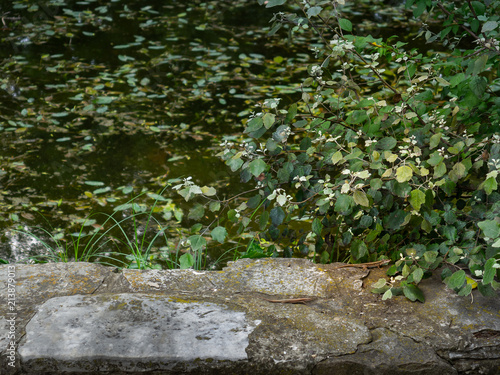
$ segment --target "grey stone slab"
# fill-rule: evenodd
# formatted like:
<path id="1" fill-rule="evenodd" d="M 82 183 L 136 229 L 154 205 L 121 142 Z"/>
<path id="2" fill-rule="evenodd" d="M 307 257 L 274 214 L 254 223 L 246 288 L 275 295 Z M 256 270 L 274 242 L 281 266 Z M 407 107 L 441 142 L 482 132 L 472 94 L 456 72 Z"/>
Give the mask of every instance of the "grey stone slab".
<path id="1" fill-rule="evenodd" d="M 209 275 L 211 283 L 217 288 L 222 289 L 229 289 L 240 292 L 253 292 L 282 295 L 297 296 L 307 296 L 326 297 L 334 286 L 332 279 L 328 275 L 328 274 L 309 261 L 298 259 L 278 259 L 265 258 L 256 260 L 248 259 L 242 259 L 232 263 L 222 272 L 212 273 Z"/>
<path id="2" fill-rule="evenodd" d="M 108 275 L 113 272 L 112 268 L 96 264 L 80 262 L 72 263 L 51 263 L 35 265 L 18 264 L 12 265 L 0 265 L 0 301 L 4 301 L 7 297 L 7 287 L 8 283 L 9 267 L 16 267 L 13 272 L 16 286 L 16 297 L 19 303 L 25 302 L 29 299 L 37 298 L 38 300 L 63 295 L 84 294 L 94 292 Z"/>
<path id="3" fill-rule="evenodd" d="M 170 368 L 180 361 L 193 363 L 197 360 L 213 360 L 236 361 L 247 359 L 246 348 L 249 342 L 248 336 L 260 322 L 249 321 L 244 312 L 234 311 L 221 304 L 180 300 L 159 295 L 133 294 L 124 294 L 104 294 L 92 296 L 79 295 L 53 298 L 41 305 L 36 314 L 26 327 L 26 336 L 19 348 L 19 353 L 23 366 L 32 371 L 46 371 L 53 368 L 62 371 L 117 369 L 124 371 L 134 370 L 148 363 L 155 363 L 154 368 Z"/>
<path id="4" fill-rule="evenodd" d="M 386 275 L 384 269 L 364 270 L 321 265 L 298 259 L 244 259 L 231 264 L 222 271 L 164 270 L 124 270 L 120 272 L 94 264 L 16 265 L 16 365 L 9 368 L 6 351 L 10 326 L 7 317 L 5 266 L 0 266 L 0 286 L 4 287 L 0 294 L 1 375 L 103 373 L 117 375 L 202 373 L 209 374 L 266 374 L 270 373 L 319 374 L 447 374 L 500 373 L 500 298 L 484 298 L 475 290 L 470 298 L 461 298 L 443 285 L 437 273 L 419 284 L 426 298 L 426 303 L 413 303 L 401 296 L 383 301 L 380 295 L 370 293 L 370 285 Z M 309 297 L 304 304 L 289 303 L 299 297 Z"/>

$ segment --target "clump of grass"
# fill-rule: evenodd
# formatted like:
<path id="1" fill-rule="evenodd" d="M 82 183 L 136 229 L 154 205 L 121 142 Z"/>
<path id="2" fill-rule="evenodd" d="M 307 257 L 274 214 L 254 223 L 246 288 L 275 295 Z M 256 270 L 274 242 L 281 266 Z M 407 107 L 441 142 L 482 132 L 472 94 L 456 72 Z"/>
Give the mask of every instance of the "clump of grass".
<path id="1" fill-rule="evenodd" d="M 65 243 L 57 236 L 46 230 L 38 227 L 50 240 L 46 240 L 32 231 L 16 230 L 14 231 L 29 236 L 38 242 L 47 250 L 47 254 L 33 256 L 28 259 L 36 263 L 59 262 L 94 262 L 115 267 L 137 269 L 161 269 L 162 267 L 158 262 L 159 258 L 169 268 L 179 268 L 179 252 L 178 245 L 175 252 L 162 257 L 153 253 L 157 239 L 164 238 L 168 249 L 165 233 L 169 226 L 164 226 L 153 216 L 158 200 L 156 198 L 152 207 L 147 213 L 134 201 L 145 193 L 131 199 L 123 205 L 116 207 L 114 214 L 98 213 L 89 215 L 82 224 L 78 233 Z M 102 215 L 106 218 L 91 236 L 85 232 L 86 223 L 94 216 Z M 115 214 L 132 209 L 132 214 L 128 215 L 120 220 L 115 219 Z M 155 225 L 158 229 L 152 239 L 148 240 L 148 228 Z M 130 235 L 125 227 L 130 221 L 133 229 Z M 140 230 L 141 217 L 145 217 L 145 226 Z M 116 251 L 107 250 L 111 245 Z M 118 231 L 118 235 L 113 234 Z M 160 194 L 164 192 L 165 187 Z"/>

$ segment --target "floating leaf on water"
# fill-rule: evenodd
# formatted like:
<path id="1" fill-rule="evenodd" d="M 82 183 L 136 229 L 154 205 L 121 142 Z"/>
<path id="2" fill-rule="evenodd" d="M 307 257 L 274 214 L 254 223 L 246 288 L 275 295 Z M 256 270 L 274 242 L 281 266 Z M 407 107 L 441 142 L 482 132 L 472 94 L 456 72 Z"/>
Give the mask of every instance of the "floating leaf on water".
<path id="1" fill-rule="evenodd" d="M 112 102 L 118 98 L 111 96 L 101 96 L 96 99 L 92 101 L 95 104 L 108 104 Z"/>
<path id="2" fill-rule="evenodd" d="M 84 181 L 84 184 L 92 186 L 104 186 L 105 184 L 104 182 L 98 181 Z"/>
<path id="3" fill-rule="evenodd" d="M 116 211 L 123 211 L 131 208 L 132 206 L 131 202 L 126 204 L 120 205 L 114 208 L 113 210 Z"/>
<path id="4" fill-rule="evenodd" d="M 104 193 L 113 190 L 109 187 L 104 187 L 106 188 L 102 188 L 94 190 L 93 193 L 95 195 Z"/>
<path id="5" fill-rule="evenodd" d="M 122 191 L 124 194 L 128 194 L 132 192 L 133 191 L 133 187 L 129 185 L 125 187 L 122 190 Z"/>
<path id="6" fill-rule="evenodd" d="M 51 116 L 54 117 L 64 117 L 70 114 L 67 112 L 59 112 L 57 113 L 52 113 Z"/>
<path id="7" fill-rule="evenodd" d="M 171 158 L 167 159 L 167 162 L 171 162 L 179 160 L 186 158 L 186 156 L 185 155 L 181 156 L 182 155 L 179 155 L 175 156 Z"/>

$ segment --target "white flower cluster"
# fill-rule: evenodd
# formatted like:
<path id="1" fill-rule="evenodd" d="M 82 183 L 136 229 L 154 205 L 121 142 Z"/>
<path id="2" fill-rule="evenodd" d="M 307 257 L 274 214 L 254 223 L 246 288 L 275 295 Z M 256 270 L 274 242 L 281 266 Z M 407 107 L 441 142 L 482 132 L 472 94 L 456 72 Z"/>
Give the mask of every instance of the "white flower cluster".
<path id="1" fill-rule="evenodd" d="M 268 196 L 267 199 L 271 201 L 272 200 L 276 199 L 276 202 L 281 206 L 285 205 L 288 201 L 292 201 L 293 198 L 289 195 L 286 194 L 285 190 L 281 188 L 278 188 L 273 191 L 273 193 Z"/>
<path id="2" fill-rule="evenodd" d="M 341 136 L 336 136 L 334 137 L 330 135 L 329 134 L 328 139 L 325 134 L 324 135 L 320 129 L 317 133 L 319 135 L 312 140 L 312 143 L 334 142 L 338 144 L 337 140 L 341 138 Z"/>
<path id="3" fill-rule="evenodd" d="M 230 151 L 234 145 L 234 143 L 226 140 L 224 142 L 219 144 L 219 146 L 224 148 L 223 155 L 224 155 L 230 152 Z"/>
<path id="4" fill-rule="evenodd" d="M 488 49 L 492 48 L 496 50 L 496 51 L 500 51 L 500 44 L 498 40 L 493 38 L 487 39 L 483 38 L 480 38 L 474 42 L 477 43 L 484 45 L 484 47 L 488 48 Z"/>
<path id="5" fill-rule="evenodd" d="M 184 187 L 187 187 L 195 185 L 194 182 L 190 181 L 192 180 L 192 177 L 188 177 L 183 179 L 183 183 L 177 185 L 173 187 L 174 190 L 178 190 Z"/>
<path id="6" fill-rule="evenodd" d="M 312 175 L 307 175 L 309 176 L 295 176 L 293 180 L 298 182 L 295 183 L 295 188 L 297 189 L 303 184 L 301 183 L 305 183 L 309 181 L 309 179 L 313 177 Z"/>
<path id="7" fill-rule="evenodd" d="M 492 169 L 500 170 L 500 160 L 492 158 L 489 162 L 488 160 L 488 165 L 492 167 Z"/>
<path id="8" fill-rule="evenodd" d="M 271 99 L 266 99 L 263 104 L 263 106 L 268 108 L 273 109 L 277 108 L 281 100 L 281 98 L 269 98 Z"/>
<path id="9" fill-rule="evenodd" d="M 439 154 L 445 158 L 446 160 L 449 156 L 445 154 L 445 149 L 446 148 L 442 147 L 441 148 L 437 150 Z"/>
<path id="10" fill-rule="evenodd" d="M 314 77 L 321 77 L 323 73 L 323 71 L 321 67 L 317 65 L 313 65 L 315 66 L 312 66 L 310 71 L 310 75 Z"/>
<path id="11" fill-rule="evenodd" d="M 364 179 L 362 180 L 368 179 L 371 175 L 371 173 L 367 170 L 360 171 L 356 172 L 352 172 L 352 171 L 348 169 L 344 169 L 341 173 L 345 175 L 349 175 L 350 176 L 350 180 L 345 180 L 344 183 L 341 188 L 341 193 L 343 194 L 347 194 L 351 189 L 358 190 L 362 190 L 365 184 L 361 182 L 360 182 L 353 186 L 354 182 L 358 179 Z"/>
<path id="12" fill-rule="evenodd" d="M 318 184 L 323 184 L 323 192 L 326 197 L 330 202 L 330 205 L 333 205 L 335 197 L 335 193 L 333 189 L 334 185 L 330 182 L 330 177 L 328 174 L 325 176 L 325 180 L 318 180 Z"/>
<path id="13" fill-rule="evenodd" d="M 411 135 L 409 138 L 405 138 L 402 140 L 406 142 L 409 144 L 405 145 L 398 146 L 400 155 L 407 155 L 412 158 L 417 157 L 417 158 L 422 155 L 421 149 L 415 145 L 418 143 L 415 135 Z M 413 149 L 410 149 L 411 146 L 413 146 Z"/>
<path id="14" fill-rule="evenodd" d="M 330 44 L 332 48 L 332 56 L 342 56 L 346 53 L 344 52 L 347 51 L 354 49 L 354 47 L 353 43 L 339 38 L 340 37 L 336 36 L 331 40 Z"/>

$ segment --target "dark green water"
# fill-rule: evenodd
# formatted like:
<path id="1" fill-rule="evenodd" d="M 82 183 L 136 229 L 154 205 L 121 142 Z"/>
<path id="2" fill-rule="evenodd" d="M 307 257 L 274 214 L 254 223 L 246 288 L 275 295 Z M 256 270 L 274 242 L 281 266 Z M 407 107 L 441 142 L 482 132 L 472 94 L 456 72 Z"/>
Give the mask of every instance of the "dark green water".
<path id="1" fill-rule="evenodd" d="M 53 1 L 10 0 L 0 2 L 3 27 L 0 31 L 0 228 L 0 258 L 18 262 L 46 250 L 38 243 L 29 243 L 12 229 L 26 230 L 40 226 L 70 244 L 70 233 L 93 233 L 99 222 L 84 220 L 93 212 L 114 213 L 113 209 L 144 192 L 136 201 L 145 211 L 155 203 L 152 195 L 190 175 L 198 185 L 209 185 L 217 188 L 221 198 L 236 194 L 254 186 L 241 184 L 238 177 L 214 156 L 224 138 L 242 141 L 241 123 L 265 98 L 278 96 L 286 103 L 297 98 L 300 79 L 314 57 L 309 52 L 307 35 L 297 35 L 293 42 L 286 42 L 284 33 L 268 38 L 269 20 L 275 11 L 261 7 L 253 0 L 217 1 L 161 1 L 119 0 Z M 356 22 L 357 28 L 375 36 L 390 34 L 394 31 L 409 33 L 412 28 L 397 1 L 385 7 L 382 2 L 376 13 L 373 2 L 358 2 L 357 6 L 348 3 L 345 10 Z M 161 251 L 178 247 L 179 238 L 190 235 L 190 228 L 196 221 L 188 219 L 189 206 L 172 189 L 167 189 L 157 207 L 158 215 L 170 227 Z M 225 249 L 210 249 L 207 265 L 211 265 Z M 34 231 L 47 239 L 46 233 Z"/>

